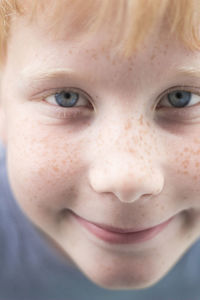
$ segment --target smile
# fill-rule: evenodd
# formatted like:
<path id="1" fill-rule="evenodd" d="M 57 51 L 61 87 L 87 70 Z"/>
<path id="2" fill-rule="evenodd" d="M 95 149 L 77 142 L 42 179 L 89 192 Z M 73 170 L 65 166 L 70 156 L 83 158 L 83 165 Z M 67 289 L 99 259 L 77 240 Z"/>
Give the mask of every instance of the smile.
<path id="1" fill-rule="evenodd" d="M 98 238 L 106 242 L 114 244 L 124 244 L 139 243 L 147 241 L 152 239 L 164 230 L 165 227 L 171 222 L 174 217 L 173 217 L 162 223 L 156 226 L 147 229 L 134 231 L 135 232 L 130 232 L 130 228 L 129 230 L 125 229 L 121 229 L 107 226 L 98 225 L 88 221 L 82 218 L 74 213 L 72 213 L 73 216 L 76 221 L 84 228 L 92 234 L 96 236 Z"/>

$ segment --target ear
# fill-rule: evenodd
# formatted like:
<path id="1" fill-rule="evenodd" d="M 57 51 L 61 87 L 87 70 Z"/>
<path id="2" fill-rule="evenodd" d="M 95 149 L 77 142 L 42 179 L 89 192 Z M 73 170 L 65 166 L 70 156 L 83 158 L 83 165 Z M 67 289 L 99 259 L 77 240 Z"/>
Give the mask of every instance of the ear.
<path id="1" fill-rule="evenodd" d="M 0 102 L 0 139 L 1 141 L 4 145 L 5 147 L 7 143 L 6 134 L 6 121 L 5 112 Z"/>

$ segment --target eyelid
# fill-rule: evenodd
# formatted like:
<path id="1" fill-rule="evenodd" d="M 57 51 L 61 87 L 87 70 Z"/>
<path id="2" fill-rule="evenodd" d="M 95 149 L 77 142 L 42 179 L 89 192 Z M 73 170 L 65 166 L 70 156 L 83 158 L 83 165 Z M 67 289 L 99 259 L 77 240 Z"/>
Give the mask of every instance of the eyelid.
<path id="1" fill-rule="evenodd" d="M 54 88 L 50 90 L 41 92 L 41 93 L 37 95 L 37 98 L 41 98 L 45 101 L 43 102 L 49 103 L 44 99 L 51 96 L 55 96 L 57 93 L 66 92 L 72 92 L 80 94 L 80 96 L 84 98 L 84 99 L 88 101 L 88 107 L 94 107 L 92 97 L 86 92 L 78 88 L 72 87 L 63 87 L 59 88 Z M 69 107 L 62 107 L 62 109 L 66 109 Z M 50 104 L 48 105 L 54 105 L 52 104 L 48 103 Z M 60 106 L 55 104 L 55 106 Z M 76 106 L 73 107 L 76 108 Z M 35 97 L 36 99 L 36 96 Z"/>
<path id="2" fill-rule="evenodd" d="M 47 97 L 55 94 L 61 92 L 66 92 L 64 91 L 68 92 L 69 91 L 82 94 L 83 95 L 90 99 L 91 99 L 90 95 L 84 91 L 78 88 L 72 87 L 62 87 L 60 88 L 54 88 L 47 91 L 44 91 L 39 94 L 46 97 Z"/>
<path id="3" fill-rule="evenodd" d="M 174 92 L 172 91 L 177 91 L 177 90 L 189 92 L 199 94 L 200 96 L 200 87 L 194 87 L 183 85 L 178 85 L 180 86 L 176 86 L 169 88 L 168 88 L 163 92 L 161 94 L 158 98 L 158 100 L 161 99 L 161 98 L 169 93 Z"/>

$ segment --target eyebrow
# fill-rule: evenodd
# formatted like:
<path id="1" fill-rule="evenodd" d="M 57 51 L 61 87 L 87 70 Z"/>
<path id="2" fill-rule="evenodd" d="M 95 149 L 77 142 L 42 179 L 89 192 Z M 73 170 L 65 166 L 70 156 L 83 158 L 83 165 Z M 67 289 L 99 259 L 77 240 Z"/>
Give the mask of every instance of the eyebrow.
<path id="1" fill-rule="evenodd" d="M 53 79 L 61 77 L 68 77 L 68 76 L 82 80 L 83 79 L 86 77 L 88 78 L 88 74 L 83 74 L 76 72 L 72 69 L 68 68 L 54 68 L 46 70 L 43 71 L 43 70 L 38 71 L 38 69 L 30 67 L 26 67 L 21 73 L 22 79 L 24 79 L 26 81 L 34 81 L 32 82 L 42 81 L 50 79 Z"/>
<path id="2" fill-rule="evenodd" d="M 180 75 L 193 77 L 198 78 L 200 78 L 200 67 L 198 68 L 197 68 L 190 66 L 181 66 L 183 67 L 176 68 L 177 74 Z"/>

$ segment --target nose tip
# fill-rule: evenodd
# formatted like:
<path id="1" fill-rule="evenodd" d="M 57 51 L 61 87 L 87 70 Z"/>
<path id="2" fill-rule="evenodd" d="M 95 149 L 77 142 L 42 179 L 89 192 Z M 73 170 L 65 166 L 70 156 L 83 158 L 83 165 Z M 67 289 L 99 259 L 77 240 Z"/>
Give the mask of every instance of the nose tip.
<path id="1" fill-rule="evenodd" d="M 130 192 L 129 194 L 127 193 L 128 194 L 116 192 L 114 193 L 117 198 L 118 198 L 120 202 L 127 203 L 132 203 L 140 199 L 141 200 L 146 201 L 144 200 L 149 200 L 154 195 L 155 197 L 155 194 L 153 192 L 150 194 L 135 193 L 134 195 Z"/>
<path id="2" fill-rule="evenodd" d="M 112 193 L 120 201 L 124 203 L 130 203 L 134 202 L 139 199 L 147 200 L 154 196 L 158 195 L 161 191 L 164 185 L 164 178 L 159 170 L 150 173 L 147 171 L 140 171 L 136 168 L 130 173 L 130 167 L 129 165 L 125 167 L 118 170 L 110 168 L 106 170 L 102 168 L 94 169 L 90 174 L 90 183 L 94 191 L 98 193 Z"/>

